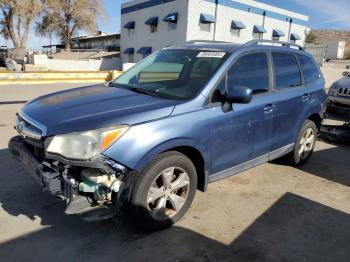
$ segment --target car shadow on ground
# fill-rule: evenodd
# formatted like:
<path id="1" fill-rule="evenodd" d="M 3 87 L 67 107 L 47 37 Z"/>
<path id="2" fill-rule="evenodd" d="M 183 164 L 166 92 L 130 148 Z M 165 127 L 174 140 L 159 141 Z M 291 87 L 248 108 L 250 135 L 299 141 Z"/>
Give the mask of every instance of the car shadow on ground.
<path id="1" fill-rule="evenodd" d="M 305 164 L 301 166 L 297 166 L 296 168 L 314 175 L 346 186 L 350 186 L 350 177 L 349 173 L 350 167 L 350 145 L 346 143 L 335 143 L 328 140 L 325 140 L 326 143 L 330 144 L 335 147 L 323 149 L 319 149 L 313 153 L 309 160 Z M 277 159 L 271 162 L 277 165 L 289 165 L 283 158 L 281 159 Z"/>
<path id="2" fill-rule="evenodd" d="M 40 223 L 47 226 L 26 235 L 21 235 L 0 244 L 0 261 L 7 261 L 112 261 L 267 261 L 347 261 L 350 256 L 350 215 L 291 193 L 286 193 L 252 223 L 235 239 L 227 245 L 214 240 L 188 229 L 177 226 L 154 233 L 144 233 L 124 216 L 111 220 L 95 223 L 88 223 L 75 216 L 64 216 L 64 202 L 58 202 L 55 198 L 43 193 L 31 178 L 25 174 L 15 161 L 10 158 L 6 148 L 0 151 L 0 186 L 0 206 L 10 217 L 25 216 L 33 220 L 40 219 Z M 314 161 L 324 161 L 324 157 L 331 154 L 335 156 L 332 165 L 340 161 L 339 156 L 350 148 L 340 148 L 325 152 L 315 152 Z M 330 178 L 348 183 L 340 167 L 337 172 L 333 172 Z M 312 169 L 312 161 L 309 165 L 302 168 L 315 171 L 315 175 L 326 176 L 324 172 L 318 169 Z"/>
<path id="3" fill-rule="evenodd" d="M 297 168 L 309 173 L 326 179 L 346 186 L 350 186 L 350 145 L 337 143 L 338 144 L 332 143 L 334 147 L 325 149 L 318 150 L 313 152 L 313 154 L 306 164 L 305 164 Z"/>

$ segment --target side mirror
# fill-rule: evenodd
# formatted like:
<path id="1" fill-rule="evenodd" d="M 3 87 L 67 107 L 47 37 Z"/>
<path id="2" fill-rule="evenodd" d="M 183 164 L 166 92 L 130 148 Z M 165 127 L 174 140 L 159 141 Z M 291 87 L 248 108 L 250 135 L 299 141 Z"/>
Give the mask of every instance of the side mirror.
<path id="1" fill-rule="evenodd" d="M 253 92 L 250 88 L 242 86 L 230 86 L 232 87 L 228 87 L 228 89 L 226 93 L 226 98 L 228 102 L 232 103 L 236 103 L 245 104 L 250 103 L 252 98 Z"/>
<path id="2" fill-rule="evenodd" d="M 347 71 L 343 72 L 342 75 L 346 77 L 350 75 L 350 73 Z"/>

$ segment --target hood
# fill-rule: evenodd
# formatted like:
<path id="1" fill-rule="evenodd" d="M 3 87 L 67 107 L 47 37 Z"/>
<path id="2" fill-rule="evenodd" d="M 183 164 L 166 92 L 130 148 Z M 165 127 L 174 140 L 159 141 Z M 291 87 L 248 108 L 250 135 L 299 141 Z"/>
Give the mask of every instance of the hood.
<path id="1" fill-rule="evenodd" d="M 344 77 L 340 79 L 334 83 L 335 87 L 338 88 L 350 88 L 350 77 Z"/>
<path id="2" fill-rule="evenodd" d="M 84 131 L 99 128 L 106 126 L 120 124 L 126 124 L 131 125 L 166 117 L 170 115 L 176 103 L 175 101 L 158 98 L 138 93 L 122 88 L 110 87 L 100 84 L 63 91 L 39 97 L 29 102 L 22 108 L 21 112 L 39 123 L 45 126 L 47 130 L 46 136 L 65 133 Z"/>

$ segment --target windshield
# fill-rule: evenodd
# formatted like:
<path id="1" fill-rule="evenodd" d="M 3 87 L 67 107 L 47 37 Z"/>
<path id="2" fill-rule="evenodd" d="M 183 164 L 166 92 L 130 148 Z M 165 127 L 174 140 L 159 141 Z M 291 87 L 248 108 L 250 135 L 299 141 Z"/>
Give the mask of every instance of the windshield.
<path id="1" fill-rule="evenodd" d="M 136 92 L 144 93 L 153 96 L 157 96 L 169 99 L 188 99 L 193 97 L 200 91 L 226 58 L 228 56 L 223 52 L 195 50 L 171 49 L 164 49 L 148 57 L 130 69 L 111 83 L 112 86 L 127 88 Z"/>

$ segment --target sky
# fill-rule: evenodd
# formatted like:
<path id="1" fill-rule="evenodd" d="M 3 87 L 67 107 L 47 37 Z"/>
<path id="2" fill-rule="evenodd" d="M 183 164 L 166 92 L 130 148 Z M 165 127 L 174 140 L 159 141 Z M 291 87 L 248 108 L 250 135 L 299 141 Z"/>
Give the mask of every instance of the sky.
<path id="1" fill-rule="evenodd" d="M 272 0 L 258 0 L 261 2 L 307 15 L 310 17 L 309 26 L 312 28 L 322 28 L 329 29 L 350 30 L 350 0 Z M 99 30 L 108 32 L 109 33 L 115 33 L 120 31 L 120 4 L 126 0 L 102 0 L 106 11 L 109 17 L 107 21 L 98 21 Z M 27 43 L 28 49 L 40 49 L 41 46 L 49 43 L 48 39 L 36 36 L 32 29 Z M 0 35 L 0 45 L 6 45 L 5 41 Z M 58 39 L 53 39 L 52 44 L 59 43 Z M 191 1 L 198 1 L 196 0 L 188 0 Z M 9 40 L 8 45 L 11 45 Z"/>

